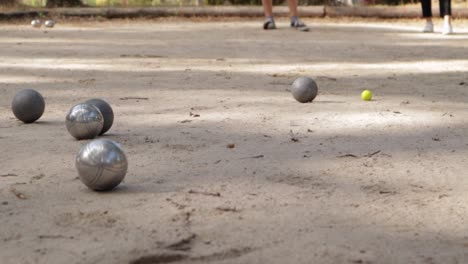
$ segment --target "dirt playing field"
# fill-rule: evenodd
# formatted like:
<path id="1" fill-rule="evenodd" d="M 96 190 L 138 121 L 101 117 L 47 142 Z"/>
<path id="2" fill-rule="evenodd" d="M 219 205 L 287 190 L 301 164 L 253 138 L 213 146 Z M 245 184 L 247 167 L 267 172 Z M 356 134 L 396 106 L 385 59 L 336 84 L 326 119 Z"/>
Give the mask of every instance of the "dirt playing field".
<path id="1" fill-rule="evenodd" d="M 454 21 L 455 36 L 418 33 L 424 24 L 418 20 L 390 20 L 322 19 L 306 20 L 312 30 L 306 34 L 288 28 L 287 20 L 280 18 L 276 32 L 261 30 L 261 20 L 167 20 L 59 21 L 54 29 L 35 29 L 22 22 L 0 24 L 0 263 L 130 263 L 134 264 L 167 263 L 468 263 L 468 49 L 468 21 Z M 94 97 L 106 99 L 113 106 L 115 117 L 114 125 L 105 137 L 121 143 L 129 159 L 129 171 L 123 183 L 113 192 L 99 193 L 88 190 L 79 180 L 73 159 L 85 141 L 75 141 L 65 129 L 64 118 L 71 106 Z M 9 107 L 15 93 L 24 88 L 37 89 L 46 99 L 46 111 L 37 123 L 25 125 L 16 120 Z M 293 99 L 288 89 L 297 76 L 312 76 L 319 84 L 319 95 L 312 104 L 300 104 Z M 359 99 L 362 89 L 372 89 L 375 99 L 369 103 Z M 436 30 L 440 32 L 441 20 L 436 20 Z"/>

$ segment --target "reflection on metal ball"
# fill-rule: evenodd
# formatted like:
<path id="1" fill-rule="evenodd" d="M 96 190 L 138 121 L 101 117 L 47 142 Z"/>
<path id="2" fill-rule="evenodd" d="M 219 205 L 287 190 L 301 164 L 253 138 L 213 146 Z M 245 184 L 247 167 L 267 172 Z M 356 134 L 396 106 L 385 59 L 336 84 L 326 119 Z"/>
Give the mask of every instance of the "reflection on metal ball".
<path id="1" fill-rule="evenodd" d="M 34 19 L 36 20 L 32 20 L 31 25 L 36 28 L 40 28 L 41 26 L 41 21 L 38 19 Z"/>
<path id="2" fill-rule="evenodd" d="M 102 130 L 104 122 L 104 118 L 98 108 L 93 105 L 85 103 L 81 103 L 72 107 L 68 113 L 66 117 L 66 125 L 67 129 L 72 136 L 79 140 L 84 139 L 90 139 L 94 138 L 99 135 Z"/>
<path id="3" fill-rule="evenodd" d="M 55 21 L 53 20 L 47 20 L 47 22 L 46 20 L 44 24 L 45 26 L 46 27 L 51 28 L 55 26 Z"/>
<path id="4" fill-rule="evenodd" d="M 126 156 L 123 150 L 119 144 L 111 140 L 105 139 L 96 139 L 83 146 L 77 156 L 75 162 L 81 181 L 89 188 L 96 191 L 106 191 L 115 188 L 124 178 L 127 172 L 128 164 Z"/>

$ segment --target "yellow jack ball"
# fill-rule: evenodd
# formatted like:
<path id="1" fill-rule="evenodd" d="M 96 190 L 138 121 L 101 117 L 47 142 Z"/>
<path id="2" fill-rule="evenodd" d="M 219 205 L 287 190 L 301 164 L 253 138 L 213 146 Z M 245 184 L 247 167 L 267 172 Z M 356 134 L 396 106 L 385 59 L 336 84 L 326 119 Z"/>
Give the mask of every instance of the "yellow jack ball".
<path id="1" fill-rule="evenodd" d="M 372 98 L 372 92 L 369 90 L 364 90 L 361 94 L 361 98 L 366 101 L 370 101 Z"/>

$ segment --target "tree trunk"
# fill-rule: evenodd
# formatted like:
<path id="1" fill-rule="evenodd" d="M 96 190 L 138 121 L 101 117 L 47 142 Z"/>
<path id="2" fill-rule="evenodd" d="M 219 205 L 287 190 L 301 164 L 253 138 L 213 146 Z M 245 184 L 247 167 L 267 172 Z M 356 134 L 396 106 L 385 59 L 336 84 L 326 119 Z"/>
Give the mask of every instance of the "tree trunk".
<path id="1" fill-rule="evenodd" d="M 57 7 L 69 7 L 78 6 L 82 6 L 81 0 L 47 0 L 47 2 L 46 7 L 50 8 Z"/>

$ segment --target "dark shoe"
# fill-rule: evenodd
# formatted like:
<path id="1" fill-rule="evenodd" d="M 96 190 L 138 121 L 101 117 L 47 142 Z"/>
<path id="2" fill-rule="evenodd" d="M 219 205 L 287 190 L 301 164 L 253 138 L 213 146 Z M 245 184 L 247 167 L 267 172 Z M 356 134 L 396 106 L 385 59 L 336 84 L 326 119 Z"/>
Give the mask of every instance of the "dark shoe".
<path id="1" fill-rule="evenodd" d="M 276 29 L 276 26 L 274 21 L 272 20 L 266 20 L 263 25 L 263 29 L 268 30 L 272 29 Z"/>
<path id="2" fill-rule="evenodd" d="M 303 22 L 298 19 L 294 21 L 291 21 L 291 27 L 295 28 L 301 31 L 309 31 L 309 29 Z"/>

